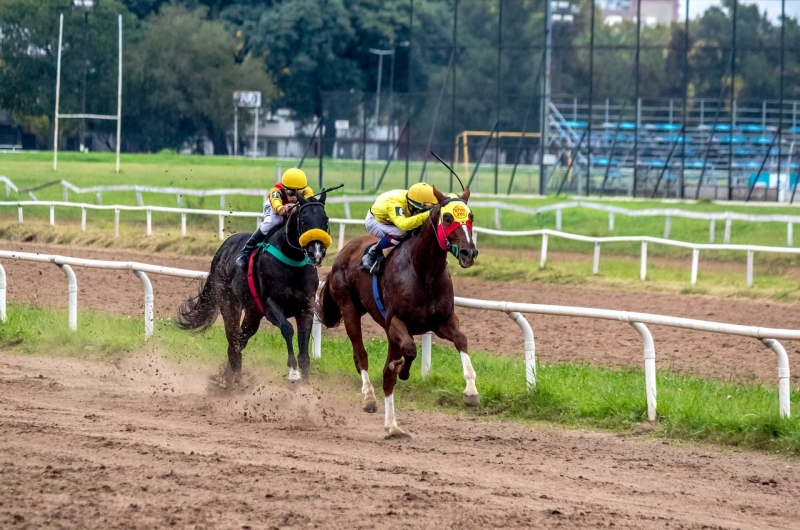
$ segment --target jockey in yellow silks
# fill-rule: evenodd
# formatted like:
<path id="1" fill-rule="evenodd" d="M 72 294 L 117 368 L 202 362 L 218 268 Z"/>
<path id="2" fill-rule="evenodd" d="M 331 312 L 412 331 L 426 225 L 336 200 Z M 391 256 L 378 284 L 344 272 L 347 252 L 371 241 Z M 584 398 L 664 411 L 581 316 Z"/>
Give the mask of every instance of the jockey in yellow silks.
<path id="1" fill-rule="evenodd" d="M 280 181 L 270 189 L 268 198 L 263 207 L 263 221 L 259 227 L 248 240 L 236 259 L 236 265 L 242 269 L 246 266 L 250 255 L 259 243 L 263 242 L 271 226 L 281 222 L 291 211 L 297 202 L 297 196 L 302 195 L 306 200 L 314 195 L 312 188 L 308 186 L 306 174 L 299 168 L 292 168 L 285 171 Z"/>
<path id="2" fill-rule="evenodd" d="M 430 215 L 430 211 L 438 202 L 433 192 L 433 187 L 426 183 L 418 183 L 411 186 L 408 191 L 400 189 L 388 191 L 378 196 L 368 213 L 365 220 L 365 227 L 369 233 L 379 238 L 378 242 L 369 247 L 362 260 L 362 267 L 375 275 L 379 271 L 382 260 L 392 249 L 410 236 L 410 232 L 421 226 Z"/>

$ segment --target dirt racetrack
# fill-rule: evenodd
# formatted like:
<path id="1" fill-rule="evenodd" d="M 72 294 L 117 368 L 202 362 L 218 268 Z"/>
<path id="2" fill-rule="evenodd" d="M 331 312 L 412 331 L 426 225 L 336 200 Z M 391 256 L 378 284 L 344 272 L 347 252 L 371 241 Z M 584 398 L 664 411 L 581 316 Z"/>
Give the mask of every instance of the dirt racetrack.
<path id="1" fill-rule="evenodd" d="M 248 373 L 251 386 L 240 394 L 223 396 L 208 391 L 210 369 L 175 368 L 152 354 L 101 365 L 62 359 L 27 357 L 0 353 L 0 527 L 5 528 L 404 528 L 519 528 L 524 527 L 601 528 L 796 528 L 800 515 L 800 468 L 796 463 L 760 454 L 677 445 L 652 438 L 566 430 L 487 421 L 472 417 L 408 411 L 398 402 L 398 421 L 415 436 L 411 441 L 383 440 L 382 414 L 368 415 L 359 410 L 357 388 L 321 390 L 306 386 L 290 391 L 277 374 Z"/>
<path id="2" fill-rule="evenodd" d="M 721 300 L 705 296 L 653 294 L 534 283 L 520 284 L 456 279 L 456 294 L 469 297 L 511 301 L 582 306 L 656 313 L 740 324 L 790 328 L 798 328 L 798 305 L 750 300 Z M 755 339 L 653 326 L 658 367 L 718 377 L 775 382 L 777 367 L 775 356 Z M 638 335 L 627 323 L 540 315 L 528 315 L 536 336 L 536 351 L 539 362 L 582 362 L 610 366 L 642 366 L 642 344 Z M 78 307 L 135 315 L 142 315 L 143 290 L 139 281 L 130 273 L 75 267 L 79 286 Z M 66 281 L 62 272 L 54 265 L 2 260 L 7 272 L 9 300 L 49 306 L 67 307 Z M 518 328 L 506 315 L 495 312 L 458 309 L 458 313 L 472 349 L 511 355 L 522 355 L 522 338 Z M 210 258 L 179 258 L 164 255 L 3 242 L 4 249 L 58 254 L 99 259 L 132 260 L 199 270 L 208 270 Z M 182 300 L 197 289 L 196 282 L 151 274 L 157 316 L 171 317 Z M 784 345 L 794 366 L 800 355 L 800 343 L 785 341 Z M 367 316 L 365 332 L 374 336 L 383 336 L 382 331 Z M 795 370 L 791 379 L 796 387 L 800 381 L 800 370 Z M 559 259 L 570 259 L 568 255 L 555 256 Z M 343 329 L 332 331 L 343 335 Z"/>

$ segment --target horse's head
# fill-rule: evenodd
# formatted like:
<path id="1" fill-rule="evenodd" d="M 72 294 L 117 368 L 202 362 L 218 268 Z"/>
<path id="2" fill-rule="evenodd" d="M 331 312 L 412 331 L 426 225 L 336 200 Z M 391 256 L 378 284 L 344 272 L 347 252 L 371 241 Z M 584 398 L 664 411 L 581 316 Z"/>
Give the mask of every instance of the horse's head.
<path id="1" fill-rule="evenodd" d="M 445 196 L 434 187 L 434 193 L 439 203 L 432 213 L 431 218 L 437 241 L 442 249 L 448 251 L 456 257 L 462 269 L 473 266 L 478 253 L 473 236 L 473 225 L 474 216 L 467 204 L 470 193 L 469 187 L 465 189 L 461 195 Z"/>
<path id="2" fill-rule="evenodd" d="M 287 223 L 294 236 L 298 238 L 299 245 L 310 259 L 315 268 L 320 266 L 326 254 L 327 249 L 333 241 L 328 233 L 329 227 L 329 219 L 324 208 L 326 194 L 322 193 L 319 199 L 314 198 L 306 199 L 299 194 L 297 195 L 298 203 Z"/>

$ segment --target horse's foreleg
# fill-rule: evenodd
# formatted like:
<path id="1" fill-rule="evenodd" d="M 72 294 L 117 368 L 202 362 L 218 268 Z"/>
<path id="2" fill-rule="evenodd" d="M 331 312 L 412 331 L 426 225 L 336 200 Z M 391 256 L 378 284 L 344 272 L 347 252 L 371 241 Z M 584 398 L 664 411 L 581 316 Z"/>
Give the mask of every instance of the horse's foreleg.
<path id="1" fill-rule="evenodd" d="M 388 353 L 383 375 L 383 387 L 385 398 L 385 428 L 389 437 L 398 437 L 405 438 L 409 437 L 397 424 L 394 406 L 393 392 L 397 381 L 397 377 L 404 365 L 404 360 L 401 346 L 390 339 Z"/>
<path id="2" fill-rule="evenodd" d="M 416 346 L 405 325 L 400 319 L 393 317 L 387 330 L 387 336 L 389 340 L 389 349 L 384 374 L 383 386 L 385 397 L 385 428 L 391 437 L 400 436 L 407 436 L 397 425 L 394 408 L 393 392 L 398 376 L 402 379 L 407 379 L 411 362 L 416 355 Z"/>
<path id="3" fill-rule="evenodd" d="M 299 350 L 298 354 L 298 358 L 301 374 L 304 381 L 307 381 L 309 377 L 310 359 L 309 354 L 309 343 L 313 322 L 313 311 L 309 307 L 296 317 Z"/>
<path id="4" fill-rule="evenodd" d="M 301 379 L 301 375 L 297 368 L 297 361 L 294 353 L 292 340 L 294 335 L 294 330 L 281 309 L 272 299 L 266 299 L 265 309 L 266 317 L 273 325 L 279 328 L 282 335 L 286 343 L 288 355 L 287 360 L 287 365 L 289 368 L 289 374 L 288 379 L 291 381 L 296 381 Z"/>
<path id="5" fill-rule="evenodd" d="M 464 401 L 467 406 L 477 406 L 480 400 L 475 383 L 476 379 L 476 374 L 471 362 L 468 352 L 468 344 L 467 339 L 463 333 L 459 330 L 459 322 L 457 317 L 454 312 L 447 322 L 434 331 L 440 338 L 453 342 L 461 357 L 463 373 L 464 378 L 466 382 L 466 387 L 464 393 Z"/>
<path id="6" fill-rule="evenodd" d="M 356 310 L 352 303 L 345 303 L 340 305 L 347 334 L 351 342 L 353 349 L 353 354 L 355 367 L 362 379 L 362 390 L 363 398 L 362 407 L 365 412 L 374 413 L 378 411 L 374 388 L 370 380 L 368 372 L 368 356 L 363 343 L 361 317 Z"/>

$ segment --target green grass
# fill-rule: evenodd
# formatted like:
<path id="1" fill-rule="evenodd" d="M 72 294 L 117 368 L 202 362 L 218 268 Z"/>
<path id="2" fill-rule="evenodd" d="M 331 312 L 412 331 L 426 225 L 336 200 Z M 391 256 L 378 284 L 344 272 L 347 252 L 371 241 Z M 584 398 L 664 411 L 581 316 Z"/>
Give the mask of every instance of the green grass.
<path id="1" fill-rule="evenodd" d="M 643 372 L 639 368 L 607 369 L 584 365 L 551 364 L 538 366 L 538 385 L 534 391 L 526 392 L 523 361 L 517 358 L 492 356 L 478 352 L 472 355 L 483 403 L 473 414 L 514 421 L 546 421 L 570 427 L 606 429 L 617 432 L 639 432 L 647 422 Z M 786 419 L 779 418 L 777 390 L 774 386 L 722 382 L 661 370 L 657 377 L 659 421 L 652 429 L 642 429 L 654 436 L 743 447 L 800 456 L 800 418 Z M 0 324 L 0 347 L 25 355 L 59 355 L 105 361 L 147 350 L 158 351 L 175 362 L 214 366 L 224 363 L 225 340 L 223 330 L 218 326 L 199 336 L 178 331 L 169 320 L 156 321 L 156 336 L 145 346 L 142 342 L 143 325 L 141 320 L 84 311 L 79 314 L 79 331 L 68 332 L 66 311 L 10 305 L 6 324 Z M 434 346 L 432 376 L 422 380 L 416 364 L 409 381 L 399 383 L 396 393 L 400 409 L 442 410 L 462 414 L 461 394 L 464 385 L 459 358 L 453 350 Z M 323 358 L 312 361 L 312 377 L 317 383 L 337 387 L 356 396 L 359 379 L 353 368 L 349 340 L 326 337 L 323 341 Z M 286 371 L 283 341 L 277 332 L 258 332 L 245 352 L 245 368 L 262 367 L 282 373 Z M 385 340 L 371 340 L 366 345 L 372 355 L 371 378 L 378 389 L 386 348 Z M 793 410 L 800 410 L 800 393 L 794 391 L 791 396 Z M 355 405 L 352 414 L 360 413 Z"/>
<path id="2" fill-rule="evenodd" d="M 104 153 L 83 154 L 67 151 L 59 155 L 59 172 L 53 172 L 51 152 L 0 154 L 0 175 L 5 175 L 22 188 L 31 187 L 62 178 L 80 186 L 123 184 L 188 187 L 202 189 L 225 187 L 266 188 L 276 181 L 278 167 L 285 169 L 298 162 L 289 160 L 188 156 L 165 153 L 154 155 L 123 155 L 121 174 L 115 174 L 113 155 Z M 615 215 L 615 231 L 609 231 L 607 213 L 572 208 L 563 213 L 563 231 L 595 236 L 620 235 L 663 236 L 664 218 L 631 218 L 621 215 Z M 757 223 L 733 222 L 731 242 L 786 246 L 786 226 L 782 223 Z M 324 169 L 325 185 L 345 183 L 344 194 L 361 194 L 361 165 L 359 161 L 326 160 Z M 555 211 L 532 216 L 506 211 L 501 213 L 501 228 L 508 230 L 555 228 Z M 721 212 L 726 210 L 749 213 L 787 214 L 800 212 L 800 208 L 777 208 L 766 206 L 744 206 L 700 202 L 669 205 L 692 211 Z M 672 219 L 671 239 L 708 243 L 709 222 L 696 220 Z M 481 235 L 481 245 L 487 248 L 535 248 L 539 238 L 512 238 Z M 261 211 L 261 200 L 257 197 L 226 197 L 226 208 L 242 211 Z M 405 163 L 398 161 L 393 163 L 381 190 L 404 186 Z M 103 204 L 136 205 L 134 192 L 115 192 L 103 194 Z M 449 177 L 439 164 L 428 164 L 429 181 L 443 188 L 448 188 Z M 535 207 L 568 200 L 563 196 L 534 199 L 508 198 L 511 203 Z M 619 200 L 604 202 L 632 209 L 665 207 L 660 201 L 633 201 Z M 186 207 L 219 209 L 219 198 L 185 198 L 183 203 Z M 638 244 L 608 244 L 602 251 L 607 254 L 634 255 L 638 253 Z M 217 219 L 201 216 L 189 219 L 190 230 L 216 230 Z M 656 256 L 686 257 L 690 254 L 683 249 L 650 245 L 650 254 Z M 553 250 L 584 251 L 587 244 L 551 238 L 550 246 Z M 144 200 L 147 205 L 176 206 L 176 197 L 144 193 Z M 478 225 L 494 227 L 494 209 L 474 208 Z M 157 226 L 179 227 L 179 215 L 154 213 L 153 220 Z M 745 261 L 742 252 L 713 252 L 703 256 L 722 261 Z M 40 200 L 62 200 L 60 185 L 36 192 Z M 385 165 L 381 162 L 369 162 L 367 166 L 367 193 L 371 193 L 372 172 L 379 175 Z M 252 230 L 255 224 L 253 220 L 235 219 L 228 222 L 233 231 Z M 57 220 L 80 220 L 80 211 L 62 208 L 56 212 Z M 316 159 L 309 159 L 304 167 L 316 188 L 318 175 Z M 113 220 L 113 212 L 89 212 L 89 223 Z M 144 220 L 144 212 L 121 212 L 122 223 Z M 369 204 L 352 204 L 352 218 L 362 219 L 365 215 Z M 48 208 L 26 208 L 26 217 L 47 217 Z M 331 217 L 344 217 L 344 205 L 336 204 L 328 207 Z M 422 163 L 412 163 L 409 170 L 412 184 L 418 178 Z M 16 218 L 16 208 L 1 208 L 0 217 L 9 220 Z M 97 199 L 92 195 L 77 196 L 72 193 L 71 200 L 95 203 Z M 724 223 L 716 223 L 716 242 L 722 242 Z M 361 227 L 348 227 L 347 234 L 352 237 L 363 234 Z M 510 177 L 510 167 L 501 169 L 502 178 Z M 519 173 L 520 180 L 527 182 L 526 168 Z M 486 178 L 493 177 L 493 168 L 486 167 Z M 536 183 L 539 175 L 532 169 L 530 177 Z"/>

